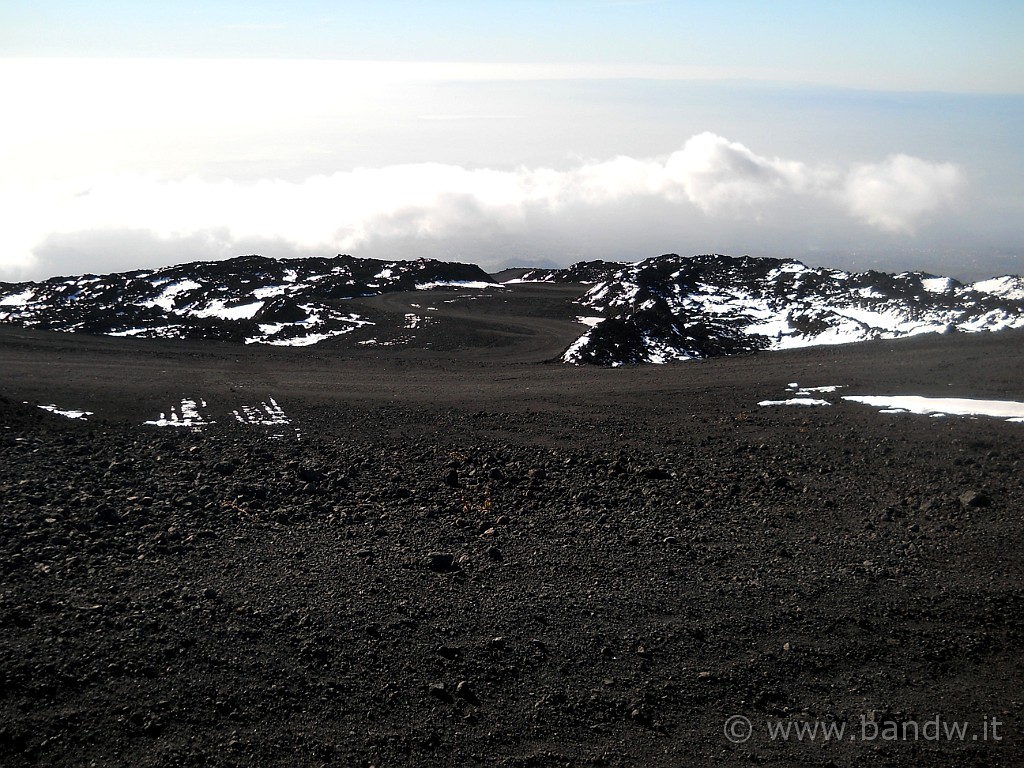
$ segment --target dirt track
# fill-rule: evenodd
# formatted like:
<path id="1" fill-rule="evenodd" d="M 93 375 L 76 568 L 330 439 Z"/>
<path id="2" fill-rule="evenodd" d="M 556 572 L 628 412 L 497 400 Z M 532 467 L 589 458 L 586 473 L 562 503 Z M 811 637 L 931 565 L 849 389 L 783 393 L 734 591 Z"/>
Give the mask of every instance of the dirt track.
<path id="1" fill-rule="evenodd" d="M 786 384 L 845 385 L 840 394 L 901 394 L 1024 400 L 1024 334 L 929 337 L 635 369 L 581 369 L 548 363 L 579 331 L 569 289 L 523 286 L 515 294 L 443 303 L 450 291 L 366 299 L 379 338 L 399 338 L 411 303 L 439 307 L 426 347 L 360 345 L 356 334 L 303 350 L 94 338 L 0 328 L 3 515 L 0 519 L 0 762 L 12 765 L 748 765 L 1024 765 L 1024 564 L 1020 557 L 1024 426 L 995 420 L 887 415 L 847 401 L 816 409 L 758 408 L 757 401 L 784 397 Z M 206 400 L 204 431 L 143 426 L 185 398 Z M 784 722 L 843 724 L 840 741 L 770 739 L 767 728 Z M 262 426 L 240 423 L 232 412 L 267 404 L 272 397 L 291 423 Z M 964 740 L 902 738 L 935 719 L 971 725 Z M 748 742 L 732 743 L 722 730 L 731 715 L 747 717 L 755 730 Z M 49 403 L 96 412 L 87 422 L 70 421 L 30 406 Z"/>

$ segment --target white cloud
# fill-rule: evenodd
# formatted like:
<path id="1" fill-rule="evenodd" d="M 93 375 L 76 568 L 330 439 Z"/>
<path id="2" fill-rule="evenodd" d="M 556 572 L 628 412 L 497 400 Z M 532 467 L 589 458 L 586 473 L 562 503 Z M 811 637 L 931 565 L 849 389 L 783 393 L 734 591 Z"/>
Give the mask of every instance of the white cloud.
<path id="1" fill-rule="evenodd" d="M 149 253 L 138 253 L 139 261 L 167 251 L 173 242 L 191 249 L 177 260 L 217 258 L 273 245 L 275 255 L 346 252 L 361 253 L 371 244 L 417 241 L 448 243 L 459 253 L 459 244 L 493 236 L 529 243 L 539 216 L 547 228 L 575 227 L 587 211 L 598 211 L 605 228 L 634 214 L 638 203 L 666 217 L 758 223 L 768 205 L 774 213 L 813 204 L 839 218 L 849 215 L 875 229 L 895 233 L 911 233 L 927 215 L 953 199 L 962 182 L 958 168 L 898 154 L 879 163 L 856 165 L 845 173 L 792 160 L 760 156 L 745 146 L 708 132 L 694 136 L 668 158 L 618 158 L 580 163 L 574 168 L 471 169 L 449 164 L 425 163 L 361 169 L 291 181 L 266 179 L 250 182 L 128 174 L 33 182 L 13 181 L 0 185 L 0 207 L 5 213 L 4 249 L 0 252 L 0 273 L 11 279 L 28 274 L 104 270 L 121 232 L 124 247 L 153 243 Z"/>
<path id="2" fill-rule="evenodd" d="M 963 175 L 955 165 L 948 163 L 933 163 L 903 154 L 896 154 L 878 163 L 856 165 L 847 176 L 842 193 L 851 214 L 872 226 L 889 232 L 912 234 L 923 218 L 953 201 L 963 184 Z"/>
<path id="3" fill-rule="evenodd" d="M 953 201 L 964 184 L 962 171 L 952 163 L 935 163 L 903 154 L 893 155 L 880 162 L 856 164 L 844 175 L 827 166 L 812 166 L 798 161 L 760 156 L 741 144 L 707 132 L 690 138 L 683 148 L 670 157 L 665 167 L 671 195 L 671 184 L 676 184 L 684 197 L 707 214 L 745 216 L 769 201 L 824 196 L 837 197 L 849 214 L 879 231 L 911 235 L 925 218 Z"/>
<path id="4" fill-rule="evenodd" d="M 679 187 L 687 199 L 707 213 L 717 213 L 744 209 L 786 193 L 799 193 L 811 191 L 824 180 L 825 172 L 813 170 L 801 162 L 759 156 L 745 146 L 709 132 L 705 132 L 689 139 L 683 148 L 670 157 L 665 168 L 668 179 Z"/>

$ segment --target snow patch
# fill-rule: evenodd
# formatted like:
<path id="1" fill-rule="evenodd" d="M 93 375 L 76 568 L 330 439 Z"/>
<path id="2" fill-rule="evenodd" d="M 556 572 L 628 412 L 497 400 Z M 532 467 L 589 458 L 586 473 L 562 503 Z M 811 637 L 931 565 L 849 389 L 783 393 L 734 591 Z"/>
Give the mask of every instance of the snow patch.
<path id="1" fill-rule="evenodd" d="M 405 323 L 403 327 L 407 329 L 417 329 L 435 322 L 437 321 L 433 318 L 426 317 L 410 313 L 406 313 L 405 316 Z"/>
<path id="2" fill-rule="evenodd" d="M 257 406 L 244 405 L 231 412 L 238 423 L 250 426 L 276 426 L 291 425 L 291 420 L 273 397 L 268 397 L 267 401 L 262 402 Z M 270 435 L 276 439 L 284 438 L 284 433 L 277 432 Z M 301 439 L 301 432 L 296 427 L 295 432 L 296 439 Z"/>
<path id="3" fill-rule="evenodd" d="M 933 416 L 984 416 L 1004 419 L 1017 423 L 1024 422 L 1024 402 L 957 398 L 934 398 L 918 396 L 844 396 L 843 400 L 860 403 L 880 408 L 885 413 L 910 413 Z"/>
<path id="4" fill-rule="evenodd" d="M 781 406 L 802 406 L 811 407 L 832 405 L 829 401 L 807 397 L 797 397 L 784 400 L 769 400 L 759 401 L 758 405 L 762 407 Z"/>
<path id="5" fill-rule="evenodd" d="M 161 412 L 158 419 L 144 422 L 144 424 L 165 427 L 189 427 L 197 431 L 201 430 L 205 426 L 216 423 L 211 419 L 207 419 L 201 414 L 200 409 L 205 409 L 207 405 L 206 401 L 202 399 L 198 401 L 192 399 L 184 398 L 178 407 L 172 406 L 168 412 Z"/>
<path id="6" fill-rule="evenodd" d="M 85 420 L 88 416 L 93 415 L 94 412 L 82 410 L 70 409 L 60 409 L 54 404 L 39 405 L 38 408 L 45 410 L 56 415 L 64 416 L 69 419 L 78 420 Z"/>
<path id="7" fill-rule="evenodd" d="M 398 346 L 408 343 L 408 339 L 404 337 L 401 337 L 396 339 L 382 341 L 375 339 L 368 339 L 357 342 L 358 345 L 363 346 L 377 346 L 381 347 Z"/>
<path id="8" fill-rule="evenodd" d="M 971 290 L 998 296 L 1008 299 L 1015 300 L 1024 299 L 1024 279 L 1013 276 L 1003 276 L 973 283 L 969 286 Z"/>
<path id="9" fill-rule="evenodd" d="M 928 292 L 938 294 L 946 293 L 952 290 L 954 283 L 952 279 L 945 277 L 936 277 L 934 278 L 923 278 L 921 281 L 923 288 Z"/>
<path id="10" fill-rule="evenodd" d="M 185 279 L 168 284 L 159 296 L 147 302 L 142 302 L 140 306 L 149 307 L 158 306 L 166 312 L 172 312 L 175 307 L 175 301 L 178 295 L 185 292 L 201 288 L 201 284 L 192 280 Z"/>
<path id="11" fill-rule="evenodd" d="M 798 394 L 811 393 L 830 393 L 835 392 L 839 389 L 844 387 L 844 385 L 830 385 L 814 387 L 802 387 L 796 382 L 788 384 L 787 388 L 798 392 Z"/>
<path id="12" fill-rule="evenodd" d="M 416 290 L 428 290 L 445 287 L 452 287 L 478 289 L 501 288 L 500 284 L 478 281 L 430 281 L 432 282 L 419 283 L 415 285 Z"/>
<path id="13" fill-rule="evenodd" d="M 332 337 L 345 334 L 351 332 L 354 328 L 350 328 L 323 333 L 312 333 L 302 336 L 298 336 L 289 338 L 273 339 L 262 339 L 256 338 L 246 339 L 246 343 L 260 343 L 275 346 L 292 346 L 296 347 L 305 346 L 311 346 Z"/>
<path id="14" fill-rule="evenodd" d="M 310 346 L 332 337 L 347 334 L 361 327 L 374 324 L 353 313 L 342 315 L 325 310 L 325 315 L 320 313 L 315 305 L 300 305 L 302 310 L 307 313 L 307 319 L 294 323 L 271 323 L 258 325 L 259 335 L 245 338 L 245 344 L 264 344 L 276 346 Z M 326 328 L 328 323 L 345 323 L 344 327 Z"/>
<path id="15" fill-rule="evenodd" d="M 250 319 L 264 306 L 264 302 L 260 301 L 241 305 L 227 306 L 225 301 L 217 299 L 210 302 L 205 308 L 189 313 L 194 316 L 202 318 L 211 317 L 216 317 L 227 320 Z"/>
<path id="16" fill-rule="evenodd" d="M 35 291 L 32 289 L 28 289 L 18 294 L 12 294 L 0 299 L 0 306 L 24 306 L 28 304 L 35 295 Z"/>
<path id="17" fill-rule="evenodd" d="M 179 325 L 167 325 L 165 326 L 134 328 L 109 332 L 104 335 L 115 337 L 132 337 L 137 336 L 145 338 L 168 338 L 177 337 L 177 331 L 183 326 Z"/>
<path id="18" fill-rule="evenodd" d="M 757 403 L 760 407 L 791 406 L 815 407 L 830 406 L 831 402 L 825 399 L 813 397 L 814 394 L 823 394 L 834 393 L 844 385 L 827 385 L 815 387 L 803 387 L 797 382 L 789 382 L 785 388 L 795 396 L 782 400 L 764 400 Z"/>
<path id="19" fill-rule="evenodd" d="M 256 299 L 262 300 L 285 294 L 287 291 L 287 287 L 280 285 L 274 285 L 258 288 L 251 292 L 251 296 Z"/>
<path id="20" fill-rule="evenodd" d="M 562 359 L 564 362 L 572 364 L 581 364 L 581 350 L 585 348 L 590 342 L 590 330 L 571 344 L 563 354 Z"/>

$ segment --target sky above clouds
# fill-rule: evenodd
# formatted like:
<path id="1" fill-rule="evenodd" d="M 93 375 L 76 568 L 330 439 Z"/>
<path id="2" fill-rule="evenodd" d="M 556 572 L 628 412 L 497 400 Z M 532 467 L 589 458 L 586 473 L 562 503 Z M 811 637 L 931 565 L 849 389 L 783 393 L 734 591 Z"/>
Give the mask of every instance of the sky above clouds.
<path id="1" fill-rule="evenodd" d="M 429 257 L 474 262 L 493 269 L 508 265 L 559 265 L 590 258 L 635 260 L 666 252 L 791 256 L 812 264 L 861 269 L 921 269 L 967 279 L 1024 271 L 1024 148 L 1024 58 L 1019 53 L 1024 4 L 1013 2 L 695 2 L 664 0 L 588 0 L 492 2 L 180 2 L 172 4 L 38 0 L 0 5 L 0 200 L 0 280 L 40 279 L 55 274 L 116 271 L 249 253 L 280 257 L 344 253 L 381 258 Z"/>

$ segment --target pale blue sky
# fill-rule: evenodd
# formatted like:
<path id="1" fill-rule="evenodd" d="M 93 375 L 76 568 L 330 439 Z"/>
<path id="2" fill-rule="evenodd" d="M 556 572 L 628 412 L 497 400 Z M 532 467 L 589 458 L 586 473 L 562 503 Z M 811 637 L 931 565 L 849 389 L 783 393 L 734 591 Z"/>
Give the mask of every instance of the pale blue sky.
<path id="1" fill-rule="evenodd" d="M 965 278 L 1024 271 L 1024 148 L 1024 55 L 1024 2 L 900 2 L 596 0 L 477 2 L 91 2 L 0 2 L 0 189 L 6 225 L 0 236 L 0 280 L 36 278 L 59 272 L 106 271 L 257 251 L 279 256 L 350 252 L 363 256 L 452 258 L 497 266 L 512 263 L 563 263 L 582 258 L 638 259 L 663 251 L 784 255 L 837 266 L 931 270 Z"/>
<path id="2" fill-rule="evenodd" d="M 764 79 L 860 87 L 1021 93 L 1024 88 L 1024 56 L 1020 55 L 1020 36 L 1024 26 L 1024 4 L 1018 1 L 876 0 L 842 3 L 813 0 L 515 0 L 492 2 L 477 0 L 376 0 L 372 2 L 186 1 L 166 3 L 36 0 L 0 3 L 0 56 L 90 56 L 311 58 L 402 61 L 642 63 L 693 67 Z"/>

